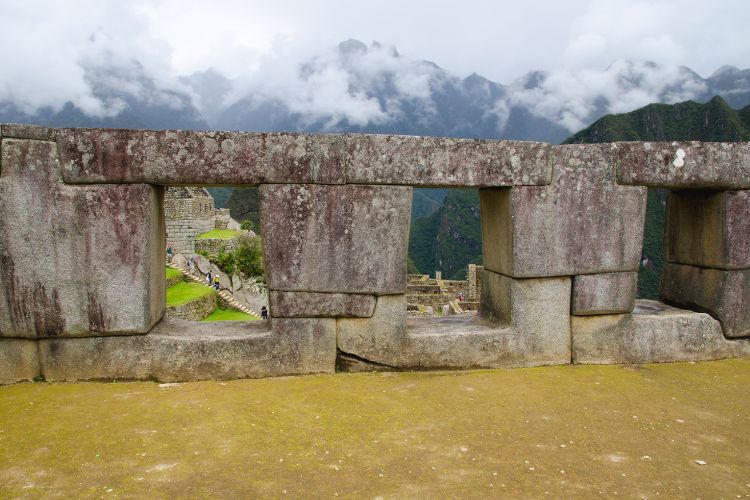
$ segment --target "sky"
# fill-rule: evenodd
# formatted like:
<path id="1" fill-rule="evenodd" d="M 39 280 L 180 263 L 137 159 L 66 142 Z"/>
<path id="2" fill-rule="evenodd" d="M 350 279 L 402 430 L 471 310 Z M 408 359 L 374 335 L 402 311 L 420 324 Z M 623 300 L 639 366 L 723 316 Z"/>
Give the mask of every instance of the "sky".
<path id="1" fill-rule="evenodd" d="M 92 95 L 83 74 L 88 66 L 135 59 L 164 86 L 181 76 L 212 67 L 239 82 L 280 81 L 303 62 L 326 53 L 342 41 L 353 37 L 369 44 L 376 40 L 388 47 L 395 47 L 407 60 L 429 60 L 461 78 L 475 72 L 500 83 L 509 83 L 532 70 L 546 70 L 564 79 L 601 73 L 619 61 L 652 62 L 673 67 L 685 64 L 705 78 L 722 65 L 750 68 L 750 3 L 746 0 L 685 0 L 641 1 L 611 0 L 497 1 L 477 0 L 449 1 L 433 0 L 359 2 L 350 0 L 199 1 L 179 0 L 0 0 L 0 41 L 5 53 L 0 68 L 0 99 L 22 101 L 28 109 L 47 104 L 58 106 L 68 98 L 92 113 L 108 112 Z"/>

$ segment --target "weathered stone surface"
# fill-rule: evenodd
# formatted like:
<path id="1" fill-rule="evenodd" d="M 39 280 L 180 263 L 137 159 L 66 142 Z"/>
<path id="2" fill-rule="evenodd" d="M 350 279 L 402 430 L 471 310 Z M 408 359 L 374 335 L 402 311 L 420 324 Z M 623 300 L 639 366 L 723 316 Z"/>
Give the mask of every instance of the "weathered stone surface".
<path id="1" fill-rule="evenodd" d="M 483 298 L 490 295 L 484 287 L 492 290 L 491 304 L 503 310 L 494 316 L 500 323 L 472 315 L 461 315 L 438 319 L 406 319 L 405 295 L 379 296 L 374 315 L 370 319 L 350 318 L 338 320 L 338 347 L 343 353 L 384 365 L 403 368 L 447 368 L 529 366 L 568 363 L 570 359 L 570 335 L 569 324 L 570 278 L 516 280 L 488 272 L 483 282 Z"/>
<path id="2" fill-rule="evenodd" d="M 146 333 L 163 314 L 165 303 L 165 286 L 163 257 L 164 229 L 161 213 L 161 190 L 147 185 L 74 187 L 62 185 L 54 142 L 2 138 L 2 176 L 0 180 L 0 337 L 27 337 L 84 336 L 96 332 L 103 334 Z"/>
<path id="3" fill-rule="evenodd" d="M 0 338 L 0 384 L 9 384 L 25 380 L 30 381 L 40 375 L 40 367 L 38 355 L 37 343 L 35 340 L 11 338 Z"/>
<path id="4" fill-rule="evenodd" d="M 7 138 L 12 138 L 36 140 L 50 141 L 54 141 L 56 136 L 56 129 L 42 126 L 21 124 L 0 124 L 0 136 Z"/>
<path id="5" fill-rule="evenodd" d="M 189 321 L 199 321 L 209 315 L 217 307 L 218 301 L 218 295 L 215 293 L 210 293 L 184 304 L 177 306 L 168 306 L 165 314 L 167 317 L 178 318 Z"/>
<path id="6" fill-rule="evenodd" d="M 660 291 L 661 298 L 665 302 L 689 309 L 708 313 L 719 321 L 726 337 L 743 337 L 750 336 L 750 269 L 739 271 L 728 271 L 671 263 L 667 263 L 663 270 Z"/>
<path id="7" fill-rule="evenodd" d="M 624 313 L 632 312 L 635 302 L 637 290 L 637 272 L 625 272 L 623 273 L 612 273 L 574 276 L 573 281 L 573 289 L 571 311 L 572 315 L 590 315 Z"/>
<path id="8" fill-rule="evenodd" d="M 614 145 L 587 145 L 552 146 L 553 174 L 551 185 L 542 187 L 521 187 L 480 190 L 484 265 L 489 270 L 518 278 L 587 274 L 637 270 L 641 253 L 646 203 L 646 188 L 616 185 L 614 165 Z"/>
<path id="9" fill-rule="evenodd" d="M 670 362 L 719 359 L 750 354 L 750 340 L 728 340 L 723 337 L 719 323 L 706 314 L 676 309 L 654 301 L 638 300 L 633 314 L 589 316 L 575 316 L 571 318 L 573 357 L 573 363 L 592 364 Z"/>
<path id="10" fill-rule="evenodd" d="M 283 182 L 340 184 L 345 182 L 347 155 L 346 136 L 275 133 L 122 130 L 117 129 L 60 129 L 57 134 L 65 182 L 74 183 L 119 182 L 146 182 L 159 185 L 176 186 L 188 184 L 219 185 L 253 184 Z"/>
<path id="11" fill-rule="evenodd" d="M 671 188 L 705 188 L 750 189 L 750 143 L 731 143 L 671 142 L 633 142 L 617 144 L 618 179 L 621 184 Z"/>
<path id="12" fill-rule="evenodd" d="M 394 186 L 262 185 L 260 189 L 261 217 L 265 263 L 270 290 L 376 294 L 404 293 L 406 286 L 406 264 L 411 204 L 411 188 Z"/>
<path id="13" fill-rule="evenodd" d="M 308 317 L 371 317 L 375 307 L 376 300 L 374 295 L 305 292 L 287 292 L 273 291 L 269 293 L 270 305 L 270 315 L 277 318 Z"/>
<path id="14" fill-rule="evenodd" d="M 370 184 L 403 184 L 417 186 L 456 186 L 477 187 L 549 184 L 551 175 L 550 145 L 544 143 L 407 136 L 395 135 L 354 135 L 348 137 L 351 158 L 347 174 L 347 183 Z"/>
<path id="15" fill-rule="evenodd" d="M 169 318 L 158 324 L 150 334 L 141 336 L 50 339 L 40 341 L 42 372 L 47 380 L 73 380 L 154 379 L 165 382 L 214 379 L 228 379 L 310 373 L 333 372 L 335 365 L 335 319 L 294 319 L 274 320 L 272 330 L 268 330 L 266 322 L 200 324 Z"/>
<path id="16" fill-rule="evenodd" d="M 666 237 L 666 258 L 672 262 L 724 269 L 737 269 L 750 268 L 750 191 L 718 191 L 691 190 L 691 191 L 670 191 L 667 206 Z"/>

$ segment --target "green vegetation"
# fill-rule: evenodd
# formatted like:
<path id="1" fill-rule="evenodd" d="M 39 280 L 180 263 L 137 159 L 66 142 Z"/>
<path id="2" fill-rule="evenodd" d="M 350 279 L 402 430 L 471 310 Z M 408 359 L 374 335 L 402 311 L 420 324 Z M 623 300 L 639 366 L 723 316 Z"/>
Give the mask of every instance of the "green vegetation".
<path id="1" fill-rule="evenodd" d="M 178 270 L 170 267 L 166 267 L 165 270 L 166 279 L 168 280 L 174 278 L 181 277 L 183 273 L 182 273 Z"/>
<path id="2" fill-rule="evenodd" d="M 435 270 L 441 270 L 445 279 L 466 279 L 466 266 L 470 263 L 482 264 L 482 247 L 478 189 L 450 189 L 438 210 L 429 216 L 417 219 L 412 222 L 409 244 L 409 255 L 416 267 L 424 273 L 433 275 Z"/>
<path id="3" fill-rule="evenodd" d="M 733 110 L 721 97 L 717 96 L 705 104 L 688 101 L 672 105 L 660 104 L 652 104 L 628 113 L 608 115 L 598 120 L 589 127 L 568 138 L 564 143 L 592 143 L 626 141 L 739 141 L 750 140 L 750 105 L 738 111 Z"/>
<path id="4" fill-rule="evenodd" d="M 236 498 L 344 498 L 461 498 L 674 497 L 731 498 L 748 493 L 750 390 L 750 359 L 634 366 L 556 366 L 507 370 L 345 374 L 181 383 L 163 387 L 153 382 L 27 383 L 0 387 L 0 497 Z"/>
<path id="5" fill-rule="evenodd" d="M 253 229 L 256 233 L 260 233 L 260 218 L 259 195 L 259 191 L 257 187 L 244 187 L 240 188 L 235 188 L 227 203 L 227 207 L 230 211 L 232 218 L 238 221 L 250 220 L 257 230 Z"/>
<path id="6" fill-rule="evenodd" d="M 198 298 L 215 292 L 210 287 L 194 282 L 181 282 L 166 289 L 166 298 L 167 306 L 175 307 L 183 305 Z"/>
<path id="7" fill-rule="evenodd" d="M 589 143 L 627 141 L 735 141 L 750 140 L 750 105 L 739 111 L 733 110 L 721 97 L 717 96 L 707 103 L 701 104 L 690 101 L 672 105 L 652 104 L 629 113 L 605 116 L 590 126 L 567 139 L 564 143 Z M 659 278 L 664 262 L 662 247 L 665 219 L 667 190 L 649 189 L 644 234 L 643 251 L 648 260 L 639 273 L 638 282 L 638 294 L 640 298 L 659 299 Z"/>
<path id="8" fill-rule="evenodd" d="M 241 222 L 240 226 L 242 230 L 249 231 L 255 231 L 255 225 L 252 220 L 248 219 L 246 219 Z"/>
<path id="9" fill-rule="evenodd" d="M 224 309 L 216 308 L 210 315 L 200 321 L 207 322 L 230 321 L 252 321 L 260 319 L 258 318 L 238 310 L 230 309 Z"/>
<path id="10" fill-rule="evenodd" d="M 238 245 L 232 252 L 221 252 L 217 255 L 208 256 L 225 274 L 230 275 L 234 274 L 238 272 L 247 277 L 263 277 L 265 273 L 261 238 L 258 236 L 253 237 L 245 235 L 241 235 L 238 239 Z"/>
<path id="11" fill-rule="evenodd" d="M 234 238 L 243 234 L 242 232 L 228 229 L 213 229 L 209 231 L 198 235 L 197 234 L 196 239 L 230 239 Z"/>

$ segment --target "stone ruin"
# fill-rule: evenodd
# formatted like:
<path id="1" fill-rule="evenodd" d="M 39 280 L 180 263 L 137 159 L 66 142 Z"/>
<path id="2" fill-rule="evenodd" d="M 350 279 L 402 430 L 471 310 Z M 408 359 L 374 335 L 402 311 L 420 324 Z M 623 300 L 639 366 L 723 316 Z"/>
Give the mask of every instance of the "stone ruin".
<path id="1" fill-rule="evenodd" d="M 750 143 L 628 143 L 556 146 L 542 143 L 381 135 L 256 133 L 73 129 L 2 125 L 0 176 L 0 380 L 5 383 L 42 376 L 48 380 L 123 379 L 193 380 L 250 377 L 335 371 L 337 356 L 382 369 L 504 367 L 575 363 L 643 363 L 726 358 L 750 354 Z M 272 319 L 239 325 L 200 324 L 164 319 L 164 187 L 187 185 L 256 185 L 260 187 L 261 223 Z M 406 319 L 406 261 L 412 186 L 480 188 L 483 253 L 479 318 Z M 647 186 L 670 189 L 665 244 L 668 263 L 662 277 L 661 302 L 636 300 L 636 278 L 642 246 Z"/>
<path id="2" fill-rule="evenodd" d="M 467 311 L 475 311 L 479 309 L 481 294 L 481 273 L 484 268 L 475 264 L 467 264 L 467 280 L 448 280 L 442 279 L 441 271 L 435 271 L 435 279 L 431 279 L 429 275 L 419 274 L 408 274 L 407 279 L 406 295 L 407 301 L 407 309 L 413 316 L 432 316 L 446 307 L 449 314 L 460 314 Z"/>
<path id="3" fill-rule="evenodd" d="M 184 187 L 180 186 L 165 189 L 164 204 L 164 209 L 167 243 L 171 245 L 175 253 L 196 254 L 195 240 L 196 236 L 214 229 L 240 229 L 240 225 L 230 217 L 229 209 L 216 209 L 213 198 L 204 187 Z"/>

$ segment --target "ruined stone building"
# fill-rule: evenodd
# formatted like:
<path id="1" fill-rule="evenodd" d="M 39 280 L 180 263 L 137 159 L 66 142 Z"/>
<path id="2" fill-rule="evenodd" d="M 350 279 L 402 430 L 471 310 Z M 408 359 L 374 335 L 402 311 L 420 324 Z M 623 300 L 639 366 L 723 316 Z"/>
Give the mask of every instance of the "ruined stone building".
<path id="1" fill-rule="evenodd" d="M 171 245 L 175 253 L 195 253 L 195 237 L 214 228 L 225 229 L 239 229 L 239 225 L 230 216 L 228 209 L 216 209 L 213 198 L 204 187 L 170 187 L 165 190 L 164 205 L 164 211 L 167 239 L 167 243 Z"/>
<path id="2" fill-rule="evenodd" d="M 89 129 L 64 129 L 2 124 L 0 138 L 0 384 L 42 376 L 48 380 L 122 379 L 193 380 L 333 372 L 344 355 L 373 366 L 399 369 L 507 367 L 559 364 L 634 363 L 708 360 L 750 355 L 750 143 L 654 142 L 555 145 L 529 142 L 360 134 L 314 134 Z M 258 186 L 265 269 L 269 293 L 270 319 L 237 326 L 179 322 L 165 318 L 165 188 L 191 185 Z M 484 269 L 478 270 L 479 314 L 432 318 L 407 317 L 407 255 L 413 187 L 470 187 L 479 189 Z M 636 281 L 641 257 L 648 187 L 669 190 L 664 240 L 667 263 L 661 275 L 660 301 L 636 300 Z M 201 198 L 184 213 L 207 215 L 208 207 Z M 28 247 L 45 248 L 43 259 Z"/>

